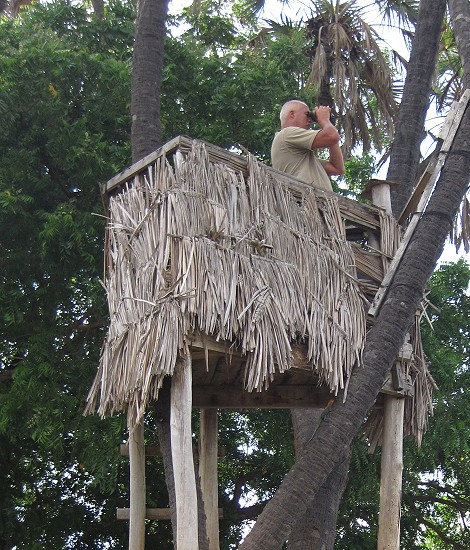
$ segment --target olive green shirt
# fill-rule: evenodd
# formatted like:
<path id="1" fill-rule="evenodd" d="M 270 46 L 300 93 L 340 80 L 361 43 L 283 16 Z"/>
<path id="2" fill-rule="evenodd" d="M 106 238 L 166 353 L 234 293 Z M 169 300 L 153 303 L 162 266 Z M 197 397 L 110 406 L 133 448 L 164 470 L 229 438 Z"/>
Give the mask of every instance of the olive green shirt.
<path id="1" fill-rule="evenodd" d="M 314 151 L 311 148 L 313 141 L 320 130 L 308 130 L 297 127 L 287 127 L 276 133 L 271 148 L 271 154 L 272 166 L 276 169 L 292 175 L 309 184 L 325 189 L 329 191 L 333 191 L 330 180 L 323 167 L 326 162 L 317 158 Z"/>

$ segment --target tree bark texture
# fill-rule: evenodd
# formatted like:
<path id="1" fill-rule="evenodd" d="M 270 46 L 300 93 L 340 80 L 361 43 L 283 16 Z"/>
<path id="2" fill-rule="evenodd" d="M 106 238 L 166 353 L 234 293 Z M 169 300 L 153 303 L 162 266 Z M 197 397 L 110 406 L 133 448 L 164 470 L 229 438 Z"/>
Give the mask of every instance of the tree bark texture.
<path id="1" fill-rule="evenodd" d="M 356 368 L 351 377 L 346 401 L 339 395 L 329 413 L 325 415 L 313 437 L 308 441 L 302 455 L 285 477 L 279 488 L 258 519 L 252 530 L 240 546 L 240 550 L 279 550 L 289 537 L 295 524 L 305 511 L 337 464 L 346 458 L 353 439 L 358 432 L 368 411 L 373 404 L 412 323 L 430 276 L 440 255 L 454 217 L 468 186 L 470 167 L 470 109 L 466 108 L 452 148 L 449 154 L 427 208 L 420 219 L 374 324 L 367 334 L 363 357 L 363 365 Z"/>
<path id="2" fill-rule="evenodd" d="M 336 527 L 338 510 L 347 482 L 350 457 L 349 452 L 345 459 L 336 465 L 324 484 L 320 488 L 312 501 L 308 504 L 306 512 L 294 525 L 288 543 L 289 550 L 333 550 L 336 536 Z M 317 409 L 291 409 L 295 438 L 295 456 L 300 458 L 305 447 L 319 423 L 324 411 Z"/>
<path id="3" fill-rule="evenodd" d="M 470 5 L 468 0 L 449 0 L 448 3 L 450 18 L 453 26 L 459 53 L 463 69 L 463 82 L 466 89 L 470 88 Z"/>
<path id="4" fill-rule="evenodd" d="M 424 126 L 430 92 L 438 55 L 443 20 L 446 7 L 446 0 L 421 0 L 416 29 L 412 47 L 402 99 L 400 105 L 393 144 L 391 150 L 390 163 L 386 179 L 400 184 L 391 192 L 394 216 L 398 218 L 406 203 L 413 189 L 419 164 L 420 154 L 420 146 L 423 138 Z"/>
<path id="5" fill-rule="evenodd" d="M 96 17 L 100 20 L 102 20 L 104 16 L 104 0 L 92 0 L 93 11 Z"/>
<path id="6" fill-rule="evenodd" d="M 136 162 L 156 149 L 161 145 L 160 107 L 165 31 L 165 25 L 168 8 L 168 0 L 138 0 L 132 68 L 131 127 L 132 163 Z"/>

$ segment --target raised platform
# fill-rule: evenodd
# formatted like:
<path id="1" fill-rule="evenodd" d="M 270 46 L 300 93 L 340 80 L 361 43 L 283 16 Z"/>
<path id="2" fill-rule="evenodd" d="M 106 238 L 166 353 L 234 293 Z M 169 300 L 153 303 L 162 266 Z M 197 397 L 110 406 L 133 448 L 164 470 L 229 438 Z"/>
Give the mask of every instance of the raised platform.
<path id="1" fill-rule="evenodd" d="M 318 189 L 262 164 L 252 157 L 234 154 L 208 143 L 180 136 L 117 175 L 102 186 L 102 195 L 109 212 L 106 248 L 106 283 L 111 316 L 111 323 L 99 372 L 89 396 L 89 411 L 101 402 L 99 410 L 105 416 L 128 405 L 138 419 L 146 403 L 157 396 L 163 377 L 173 374 L 176 357 L 189 344 L 192 366 L 192 406 L 206 408 L 261 408 L 324 407 L 346 383 L 359 358 L 367 324 L 374 321 L 365 315 L 383 280 L 387 265 L 397 246 L 400 232 L 394 219 L 382 209 Z M 410 391 L 389 382 L 383 390 L 401 396 Z M 215 339 L 215 334 L 226 335 L 227 342 Z"/>

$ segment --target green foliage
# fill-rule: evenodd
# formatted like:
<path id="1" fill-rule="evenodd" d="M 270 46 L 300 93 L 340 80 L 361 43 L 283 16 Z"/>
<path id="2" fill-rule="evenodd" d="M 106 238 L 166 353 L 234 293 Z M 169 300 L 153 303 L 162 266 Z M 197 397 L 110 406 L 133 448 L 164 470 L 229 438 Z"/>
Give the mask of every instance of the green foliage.
<path id="1" fill-rule="evenodd" d="M 451 106 L 453 101 L 458 101 L 464 91 L 463 74 L 463 68 L 456 41 L 453 29 L 447 20 L 445 22 L 441 37 L 441 50 L 438 62 L 436 80 L 433 89 L 435 96 L 437 112 L 441 113 L 446 112 Z"/>
<path id="2" fill-rule="evenodd" d="M 365 153 L 360 156 L 352 155 L 345 163 L 345 171 L 344 175 L 340 176 L 335 184 L 336 186 L 335 191 L 350 198 L 357 200 L 362 200 L 361 195 L 375 170 L 375 158 L 369 153 Z"/>
<path id="3" fill-rule="evenodd" d="M 305 60 L 301 53 L 303 39 L 299 32 L 277 38 L 267 35 L 261 40 L 250 41 L 248 37 L 232 37 L 232 45 L 240 45 L 227 50 L 228 39 L 223 43 L 207 44 L 205 39 L 201 42 L 194 38 L 199 34 L 192 29 L 180 37 L 168 40 L 166 44 L 161 119 L 165 141 L 177 135 L 189 135 L 194 138 L 202 139 L 223 147 L 240 151 L 248 150 L 263 160 L 269 160 L 272 137 L 279 126 L 279 112 L 282 101 L 289 96 L 298 95 L 302 85 Z"/>
<path id="4" fill-rule="evenodd" d="M 468 414 L 470 407 L 467 389 L 470 382 L 469 361 L 470 333 L 468 320 L 470 316 L 470 298 L 468 294 L 470 279 L 470 267 L 463 259 L 454 264 L 443 265 L 431 276 L 429 299 L 433 306 L 427 310 L 432 326 L 424 320 L 422 327 L 423 342 L 438 389 L 434 393 L 434 411 L 420 449 L 411 441 L 406 441 L 403 478 L 403 507 L 401 519 L 401 545 L 408 550 L 429 549 L 468 548 L 470 540 L 465 521 L 470 511 L 470 472 L 468 466 L 470 458 L 470 420 Z M 377 523 L 380 470 L 380 451 L 370 457 L 361 442 L 357 442 L 353 451 L 348 485 L 339 515 L 337 548 L 345 550 L 375 548 Z"/>
<path id="5" fill-rule="evenodd" d="M 104 294 L 98 279 L 102 274 L 104 226 L 98 182 L 106 180 L 129 161 L 128 116 L 130 72 L 129 58 L 132 44 L 132 6 L 115 4 L 113 13 L 100 23 L 82 8 L 59 2 L 26 10 L 18 20 L 0 20 L 0 189 L 1 311 L 0 374 L 12 373 L 12 380 L 0 383 L 1 494 L 0 546 L 23 548 L 91 548 L 114 547 L 126 528 L 115 521 L 113 509 L 120 470 L 119 437 L 111 428 L 112 422 L 82 416 L 86 396 L 96 370 L 107 314 Z M 121 420 L 119 434 L 125 430 Z"/>
<path id="6" fill-rule="evenodd" d="M 66 2 L 37 3 L 17 20 L 0 20 L 0 312 L 0 404 L 0 548 L 126 548 L 127 524 L 115 520 L 115 508 L 128 506 L 127 459 L 119 456 L 119 445 L 126 433 L 123 415 L 108 419 L 81 416 L 96 368 L 107 323 L 106 297 L 99 281 L 103 270 L 104 218 L 98 186 L 130 162 L 130 63 L 132 54 L 134 3 L 114 0 L 106 6 L 104 21 L 99 21 L 79 4 Z M 183 133 L 236 151 L 247 150 L 268 161 L 272 136 L 279 126 L 278 114 L 281 102 L 288 96 L 305 94 L 306 70 L 303 35 L 294 24 L 282 34 L 254 31 L 255 19 L 241 21 L 227 11 L 228 2 L 204 2 L 200 14 L 185 12 L 190 28 L 180 36 L 167 36 L 161 115 L 164 141 Z M 430 299 L 440 311 L 428 310 L 435 329 L 424 332 L 426 347 L 440 391 L 436 392 L 435 415 L 419 452 L 411 444 L 407 449 L 404 495 L 403 531 L 406 550 L 429 547 L 440 548 L 439 529 L 464 546 L 466 533 L 459 528 L 457 510 L 469 496 L 467 398 L 464 390 L 468 383 L 468 298 L 461 292 L 468 282 L 468 266 L 444 267 L 434 277 Z M 219 460 L 222 547 L 237 548 L 245 525 L 271 496 L 294 461 L 289 411 L 219 412 L 220 444 L 226 452 Z M 353 452 L 350 481 L 340 517 L 338 548 L 366 550 L 375 546 L 378 493 L 379 454 L 370 456 L 359 441 Z M 341 187 L 357 196 L 373 169 L 372 157 L 351 158 Z M 160 458 L 148 458 L 148 506 L 165 507 L 168 503 Z M 172 548 L 170 523 L 150 522 L 146 534 L 148 546 Z M 155 420 L 148 414 L 146 435 L 150 440 L 155 433 Z M 243 1 L 234 12 L 242 15 Z"/>

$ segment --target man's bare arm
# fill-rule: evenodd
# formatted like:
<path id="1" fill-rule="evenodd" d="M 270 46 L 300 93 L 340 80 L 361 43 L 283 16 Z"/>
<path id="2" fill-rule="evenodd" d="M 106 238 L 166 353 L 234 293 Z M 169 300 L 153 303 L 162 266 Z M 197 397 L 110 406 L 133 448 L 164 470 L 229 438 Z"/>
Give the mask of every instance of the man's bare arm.
<path id="1" fill-rule="evenodd" d="M 315 114 L 321 129 L 317 134 L 312 143 L 311 149 L 329 148 L 330 156 L 329 161 L 322 165 L 328 175 L 340 175 L 344 173 L 344 163 L 342 153 L 339 144 L 340 137 L 337 130 L 330 121 L 330 108 L 326 106 L 320 106 L 315 109 Z"/>
<path id="2" fill-rule="evenodd" d="M 329 161 L 325 164 L 323 164 L 323 167 L 329 176 L 334 175 L 343 175 L 345 170 L 343 157 L 341 149 L 338 143 L 329 148 L 330 154 Z"/>

